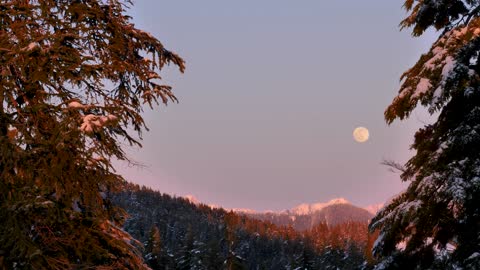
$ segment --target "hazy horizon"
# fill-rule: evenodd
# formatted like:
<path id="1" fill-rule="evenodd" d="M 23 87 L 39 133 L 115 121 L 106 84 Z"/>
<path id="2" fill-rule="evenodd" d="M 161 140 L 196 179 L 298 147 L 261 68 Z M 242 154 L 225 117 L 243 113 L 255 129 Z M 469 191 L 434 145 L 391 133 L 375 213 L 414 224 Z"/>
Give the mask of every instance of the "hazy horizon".
<path id="1" fill-rule="evenodd" d="M 363 1 L 358 3 L 305 1 L 299 4 L 287 1 L 273 1 L 230 3 L 209 0 L 189 3 L 188 8 L 178 2 L 137 1 L 130 12 L 136 26 L 149 32 L 161 40 L 167 48 L 176 52 L 186 60 L 187 69 L 184 75 L 172 69 L 162 73 L 165 83 L 171 85 L 180 102 L 145 113 L 145 120 L 151 131 L 144 134 L 143 149 L 129 149 L 129 156 L 146 167 L 136 168 L 117 163 L 117 170 L 129 181 L 151 187 L 162 192 L 182 196 L 190 194 L 202 202 L 229 208 L 247 208 L 259 211 L 289 209 L 303 203 L 325 202 L 340 196 L 361 207 L 383 202 L 406 187 L 399 177 L 380 164 L 384 158 L 403 163 L 414 154 L 408 150 L 416 130 L 431 118 L 423 111 L 414 112 L 410 119 L 387 126 L 383 118 L 383 112 L 398 91 L 400 75 L 415 63 L 421 53 L 426 52 L 436 35 L 430 32 L 421 38 L 412 38 L 408 29 L 401 32 L 397 26 L 406 13 L 401 8 L 403 1 Z M 368 127 L 371 139 L 364 143 L 354 142 L 352 132 L 358 126 Z"/>

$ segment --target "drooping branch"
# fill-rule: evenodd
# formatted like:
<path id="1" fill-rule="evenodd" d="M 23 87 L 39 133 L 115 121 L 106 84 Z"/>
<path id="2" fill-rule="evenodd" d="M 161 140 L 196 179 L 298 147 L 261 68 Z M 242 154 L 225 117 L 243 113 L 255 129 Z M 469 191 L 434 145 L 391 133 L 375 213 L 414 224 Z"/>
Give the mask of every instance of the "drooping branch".
<path id="1" fill-rule="evenodd" d="M 385 159 L 379 164 L 387 166 L 389 171 L 395 173 L 405 173 L 406 170 L 404 166 L 401 164 L 392 160 L 389 160 Z"/>

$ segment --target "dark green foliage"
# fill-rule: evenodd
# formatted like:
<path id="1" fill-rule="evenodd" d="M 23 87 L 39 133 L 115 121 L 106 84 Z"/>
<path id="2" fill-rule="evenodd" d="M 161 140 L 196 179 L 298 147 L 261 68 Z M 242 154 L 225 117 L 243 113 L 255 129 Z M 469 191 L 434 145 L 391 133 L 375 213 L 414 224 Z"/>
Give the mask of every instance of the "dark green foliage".
<path id="1" fill-rule="evenodd" d="M 140 269 L 145 267 L 131 237 L 118 228 L 122 212 L 105 199 L 108 192 L 123 182 L 122 177 L 114 173 L 110 161 L 112 157 L 122 160 L 126 159 L 120 143 L 139 144 L 139 136 L 146 127 L 141 115 L 143 103 L 153 105 L 159 100 L 165 103 L 170 99 L 176 101 L 169 87 L 160 84 L 158 73 L 165 64 L 172 63 L 184 70 L 183 60 L 165 49 L 157 39 L 135 27 L 124 13 L 129 1 L 14 0 L 0 2 L 0 268 L 53 269 L 85 268 L 95 266 L 111 269 Z M 129 134 L 126 130 L 134 130 L 138 135 Z"/>
<path id="2" fill-rule="evenodd" d="M 451 27 L 460 17 L 470 16 L 472 14 L 478 13 L 478 10 L 472 12 L 471 8 L 478 4 L 477 1 L 467 0 L 414 0 L 406 0 L 404 6 L 407 10 L 411 12 L 409 16 L 401 22 L 401 27 L 413 27 L 413 35 L 418 36 L 422 34 L 426 29 L 432 26 L 438 30 Z"/>
<path id="3" fill-rule="evenodd" d="M 224 265 L 227 270 L 246 270 L 247 268 L 245 264 L 244 259 L 238 256 L 233 252 L 232 252 L 228 254 Z"/>
<path id="4" fill-rule="evenodd" d="M 406 6 L 412 13 L 403 23 L 404 26 L 413 27 L 415 34 L 420 34 L 430 26 L 444 30 L 428 53 L 424 54 L 415 65 L 402 76 L 403 82 L 399 94 L 385 112 L 386 121 L 390 123 L 395 119 L 408 117 L 419 101 L 433 113 L 438 112 L 438 119 L 433 123 L 417 131 L 412 147 L 417 153 L 406 164 L 401 176 L 404 181 L 410 181 L 409 187 L 395 198 L 372 220 L 371 229 L 380 229 L 380 236 L 374 248 L 374 254 L 383 260 L 378 268 L 421 269 L 469 269 L 480 261 L 480 147 L 480 64 L 478 60 L 480 53 L 480 20 L 479 16 L 480 5 L 479 1 L 448 1 L 432 0 L 428 1 L 406 1 Z"/>
<path id="5" fill-rule="evenodd" d="M 145 261 L 151 268 L 156 269 L 169 269 L 169 265 L 171 265 L 171 258 L 167 254 L 163 248 L 163 245 L 161 241 L 160 231 L 157 226 L 154 225 L 150 231 L 148 239 L 145 244 L 145 251 L 144 249 L 145 257 L 144 255 Z"/>

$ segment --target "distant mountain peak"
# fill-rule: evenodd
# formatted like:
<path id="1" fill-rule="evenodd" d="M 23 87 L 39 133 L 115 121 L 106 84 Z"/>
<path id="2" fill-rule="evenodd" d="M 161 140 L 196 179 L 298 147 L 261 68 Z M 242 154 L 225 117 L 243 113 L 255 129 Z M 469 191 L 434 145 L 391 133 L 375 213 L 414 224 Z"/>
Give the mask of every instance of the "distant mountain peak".
<path id="1" fill-rule="evenodd" d="M 365 209 L 353 205 L 347 200 L 343 198 L 337 198 L 329 201 L 309 204 L 301 204 L 291 209 L 278 212 L 258 212 L 254 213 L 245 211 L 239 211 L 246 215 L 257 219 L 271 222 L 279 226 L 291 226 L 298 231 L 305 231 L 311 229 L 318 224 L 323 223 L 329 226 L 333 226 L 347 222 L 367 222 L 371 219 L 373 215 Z"/>
<path id="2" fill-rule="evenodd" d="M 227 211 L 231 211 L 244 214 L 251 215 L 260 215 L 264 214 L 275 215 L 287 215 L 294 222 L 297 217 L 295 216 L 304 216 L 311 215 L 324 209 L 330 206 L 339 205 L 352 205 L 351 202 L 344 198 L 340 197 L 341 198 L 334 198 L 327 202 L 320 202 L 308 204 L 309 203 L 304 203 L 290 209 L 281 211 L 271 211 L 273 210 L 259 211 L 255 210 L 246 208 L 223 208 Z M 369 214 L 375 215 L 384 205 L 384 203 L 380 203 L 367 206 L 361 208 L 371 213 Z M 196 205 L 200 204 L 199 200 L 194 196 L 189 194 L 189 195 L 184 196 L 185 199 L 192 203 Z M 208 204 L 209 207 L 213 209 L 218 209 L 223 207 L 216 205 Z"/>
<path id="3" fill-rule="evenodd" d="M 325 202 L 309 203 L 304 203 L 290 209 L 281 211 L 258 211 L 246 208 L 222 208 L 227 211 L 232 211 L 255 219 L 267 221 L 280 226 L 291 226 L 298 231 L 304 231 L 312 228 L 316 225 L 323 222 L 329 226 L 333 226 L 339 224 L 350 221 L 361 222 L 368 222 L 377 211 L 381 208 L 382 204 L 374 205 L 363 208 L 355 206 L 345 198 L 336 198 Z M 192 195 L 187 195 L 183 197 L 192 204 L 200 205 L 199 201 Z M 206 205 L 213 209 L 223 209 L 216 205 Z"/>
<path id="4" fill-rule="evenodd" d="M 336 198 L 326 202 L 319 202 L 310 204 L 304 203 L 297 206 L 291 209 L 280 211 L 274 211 L 270 210 L 264 211 L 258 211 L 250 209 L 243 208 L 239 208 L 225 209 L 228 210 L 233 210 L 231 211 L 247 214 L 259 214 L 263 213 L 274 214 L 300 215 L 308 215 L 321 210 L 329 206 L 343 204 L 352 204 L 347 199 L 343 198 Z"/>
<path id="5" fill-rule="evenodd" d="M 349 201 L 344 198 L 336 198 L 324 203 L 320 202 L 311 204 L 301 204 L 291 209 L 286 211 L 287 212 L 291 214 L 300 215 L 308 215 L 315 212 L 319 211 L 326 207 L 333 205 L 342 204 L 351 204 Z"/>

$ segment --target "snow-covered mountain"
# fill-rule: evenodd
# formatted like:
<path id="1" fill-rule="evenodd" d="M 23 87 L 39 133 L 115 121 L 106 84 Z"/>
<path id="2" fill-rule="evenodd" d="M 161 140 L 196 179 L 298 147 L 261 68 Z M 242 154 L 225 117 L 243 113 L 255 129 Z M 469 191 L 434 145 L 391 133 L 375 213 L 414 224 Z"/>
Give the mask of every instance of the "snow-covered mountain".
<path id="1" fill-rule="evenodd" d="M 344 198 L 336 198 L 326 202 L 320 202 L 309 204 L 304 203 L 290 209 L 277 212 L 271 211 L 260 212 L 250 209 L 241 208 L 227 209 L 246 216 L 265 221 L 281 226 L 291 226 L 298 231 L 308 230 L 320 223 L 325 223 L 330 226 L 352 221 L 353 222 L 367 222 L 383 207 L 383 203 L 371 205 L 363 208 L 355 206 Z M 192 195 L 187 195 L 184 198 L 197 205 L 201 203 Z M 207 205 L 213 209 L 222 207 L 212 205 Z"/>
<path id="2" fill-rule="evenodd" d="M 343 198 L 337 198 L 324 203 L 302 204 L 291 209 L 278 212 L 255 212 L 250 210 L 246 211 L 245 209 L 238 209 L 235 211 L 257 219 L 271 222 L 274 224 L 282 226 L 291 226 L 298 231 L 302 231 L 310 229 L 320 223 L 325 223 L 330 226 L 331 226 L 351 221 L 356 222 L 368 222 L 373 216 L 373 214 L 365 209 L 352 205 L 350 202 Z"/>
<path id="3" fill-rule="evenodd" d="M 324 203 L 302 204 L 299 205 L 295 207 L 290 210 L 285 210 L 286 213 L 296 215 L 308 215 L 321 210 L 328 206 L 340 204 L 351 204 L 349 201 L 343 198 L 335 198 L 337 199 L 333 199 L 328 202 Z"/>

